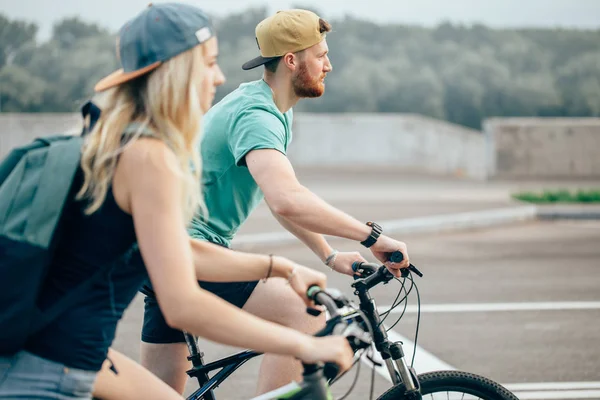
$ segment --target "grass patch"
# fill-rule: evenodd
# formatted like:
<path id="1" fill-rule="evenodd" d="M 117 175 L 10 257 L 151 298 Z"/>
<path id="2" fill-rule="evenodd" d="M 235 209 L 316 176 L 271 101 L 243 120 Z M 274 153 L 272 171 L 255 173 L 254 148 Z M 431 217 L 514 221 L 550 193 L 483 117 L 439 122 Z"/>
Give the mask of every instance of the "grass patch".
<path id="1" fill-rule="evenodd" d="M 529 192 L 522 192 L 514 194 L 512 197 L 518 200 L 539 204 L 560 203 L 600 203 L 600 189 L 592 189 L 590 190 L 579 190 L 575 191 L 561 190 L 553 190 L 555 191 L 547 190 L 539 193 Z"/>

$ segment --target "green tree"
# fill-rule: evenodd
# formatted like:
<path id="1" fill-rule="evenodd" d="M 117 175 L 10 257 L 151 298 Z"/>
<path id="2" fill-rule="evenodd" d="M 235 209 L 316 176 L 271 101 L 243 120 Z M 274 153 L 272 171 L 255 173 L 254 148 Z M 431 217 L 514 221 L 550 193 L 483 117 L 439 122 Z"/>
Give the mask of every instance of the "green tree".
<path id="1" fill-rule="evenodd" d="M 107 34 L 106 30 L 101 28 L 97 25 L 88 23 L 83 21 L 77 17 L 69 17 L 71 18 L 66 18 L 53 25 L 52 40 L 57 41 L 61 47 L 68 47 L 74 44 L 81 39 Z"/>
<path id="2" fill-rule="evenodd" d="M 600 52 L 590 52 L 581 55 L 571 60 L 558 70 L 557 84 L 561 92 L 565 102 L 564 107 L 567 115 L 578 116 L 600 116 Z"/>
<path id="3" fill-rule="evenodd" d="M 47 85 L 45 81 L 29 73 L 21 68 L 12 65 L 4 67 L 0 71 L 0 99 L 2 112 L 38 112 L 44 110 L 44 101 Z"/>
<path id="4" fill-rule="evenodd" d="M 492 116 L 600 116 L 600 30 L 536 29 L 492 29 L 479 24 L 470 25 L 443 23 L 432 29 L 398 24 L 380 24 L 350 16 L 330 20 L 334 31 L 327 36 L 333 68 L 326 81 L 326 93 L 322 98 L 299 102 L 296 111 L 327 112 L 393 112 L 418 113 L 477 128 L 484 118 Z M 49 41 L 39 44 L 34 39 L 38 27 L 23 21 L 12 21 L 0 14 L 0 68 L 6 65 L 0 88 L 4 110 L 23 111 L 72 111 L 90 96 L 95 82 L 118 67 L 115 55 L 115 36 L 97 25 L 72 17 L 58 22 Z M 243 72 L 240 65 L 259 54 L 254 34 L 256 24 L 268 15 L 265 7 L 245 10 L 214 19 L 220 46 L 219 62 L 227 78 L 226 83 L 217 92 L 217 102 L 243 82 L 261 78 L 263 68 Z"/>
<path id="5" fill-rule="evenodd" d="M 6 65 L 20 48 L 29 42 L 34 41 L 38 28 L 36 24 L 18 20 L 10 21 L 4 14 L 0 13 L 0 69 Z"/>

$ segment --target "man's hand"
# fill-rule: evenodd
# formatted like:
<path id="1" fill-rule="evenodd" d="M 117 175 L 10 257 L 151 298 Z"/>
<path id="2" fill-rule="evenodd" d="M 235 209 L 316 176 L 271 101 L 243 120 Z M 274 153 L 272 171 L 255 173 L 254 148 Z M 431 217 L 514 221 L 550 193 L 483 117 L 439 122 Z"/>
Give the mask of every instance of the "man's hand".
<path id="1" fill-rule="evenodd" d="M 376 242 L 370 248 L 374 256 L 385 265 L 392 274 L 397 277 L 401 277 L 401 273 L 400 269 L 408 267 L 410 263 L 406 244 L 402 242 L 393 239 L 385 235 L 381 235 Z M 404 256 L 402 263 L 393 263 L 389 261 L 389 256 L 395 251 L 400 251 Z"/>
<path id="2" fill-rule="evenodd" d="M 339 252 L 336 257 L 332 265 L 330 264 L 332 269 L 337 272 L 351 276 L 353 276 L 355 273 L 352 268 L 352 264 L 355 262 L 367 262 L 367 260 L 362 257 L 360 253 L 356 252 Z"/>

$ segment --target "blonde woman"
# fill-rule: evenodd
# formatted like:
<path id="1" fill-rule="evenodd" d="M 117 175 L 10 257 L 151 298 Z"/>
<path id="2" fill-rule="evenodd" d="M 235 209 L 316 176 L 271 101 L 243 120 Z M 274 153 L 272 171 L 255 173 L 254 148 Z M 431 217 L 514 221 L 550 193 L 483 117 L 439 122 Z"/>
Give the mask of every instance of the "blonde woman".
<path id="1" fill-rule="evenodd" d="M 333 361 L 347 369 L 353 355 L 345 339 L 339 337 L 317 338 L 254 317 L 200 289 L 196 280 L 214 281 L 249 280 L 274 277 L 287 279 L 299 295 L 303 296 L 308 284 L 325 284 L 324 276 L 283 258 L 236 253 L 210 244 L 190 241 L 184 228 L 201 205 L 200 179 L 201 163 L 197 154 L 202 120 L 197 110 L 206 111 L 211 105 L 216 87 L 225 81 L 217 63 L 217 41 L 208 18 L 198 8 L 180 4 L 158 4 L 150 6 L 120 30 L 118 49 L 123 68 L 99 82 L 95 90 L 105 92 L 101 105 L 102 114 L 84 145 L 81 171 L 75 183 L 79 189 L 74 203 L 66 212 L 64 225 L 49 274 L 39 299 L 40 306 L 50 304 L 98 268 L 116 258 L 137 242 L 143 261 L 120 264 L 92 288 L 79 303 L 28 340 L 24 349 L 11 357 L 0 357 L 0 399 L 17 398 L 90 399 L 98 373 L 109 355 L 118 374 L 100 376 L 95 396 L 127 398 L 127 387 L 121 383 L 141 378 L 148 380 L 134 384 L 153 391 L 154 398 L 169 398 L 178 396 L 164 384 L 130 360 L 115 352 L 109 352 L 117 324 L 145 278 L 150 277 L 161 309 L 170 326 L 225 344 L 296 357 L 308 362 Z"/>

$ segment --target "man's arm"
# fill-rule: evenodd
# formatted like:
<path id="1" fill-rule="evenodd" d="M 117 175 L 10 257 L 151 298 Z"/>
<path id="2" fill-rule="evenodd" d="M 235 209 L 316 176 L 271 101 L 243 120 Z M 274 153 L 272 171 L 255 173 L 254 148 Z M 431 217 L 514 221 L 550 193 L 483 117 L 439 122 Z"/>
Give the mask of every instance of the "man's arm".
<path id="1" fill-rule="evenodd" d="M 295 224 L 281 216 L 271 210 L 273 215 L 284 228 L 293 234 L 315 253 L 319 259 L 334 271 L 352 276 L 354 272 L 351 265 L 356 261 L 361 262 L 367 262 L 359 252 L 340 252 L 334 251 L 321 234 L 312 232 Z"/>
<path id="2" fill-rule="evenodd" d="M 333 250 L 324 237 L 320 234 L 312 232 L 293 223 L 275 212 L 271 209 L 272 214 L 283 227 L 301 241 L 315 253 L 323 263 L 329 255 L 333 252 Z"/>
<path id="3" fill-rule="evenodd" d="M 311 232 L 336 236 L 357 241 L 364 241 L 371 233 L 370 227 L 338 209 L 330 205 L 302 185 L 297 179 L 292 166 L 286 156 L 277 150 L 267 149 L 251 150 L 244 158 L 251 174 L 263 192 L 266 200 L 273 212 L 294 224 Z M 409 260 L 405 244 L 394 240 L 382 234 L 375 244 L 370 248 L 373 253 L 380 261 L 385 262 L 390 253 L 397 250 L 404 254 L 404 262 L 395 265 L 387 264 L 390 270 L 407 267 Z M 398 271 L 393 272 L 399 276 Z"/>
<path id="4" fill-rule="evenodd" d="M 265 195 L 265 199 L 274 213 L 311 232 L 336 236 L 358 241 L 363 241 L 370 235 L 371 229 L 363 223 L 330 205 L 302 185 L 297 179 L 292 166 L 286 156 L 276 150 L 266 149 L 250 151 L 246 156 L 246 163 L 251 174 Z"/>

